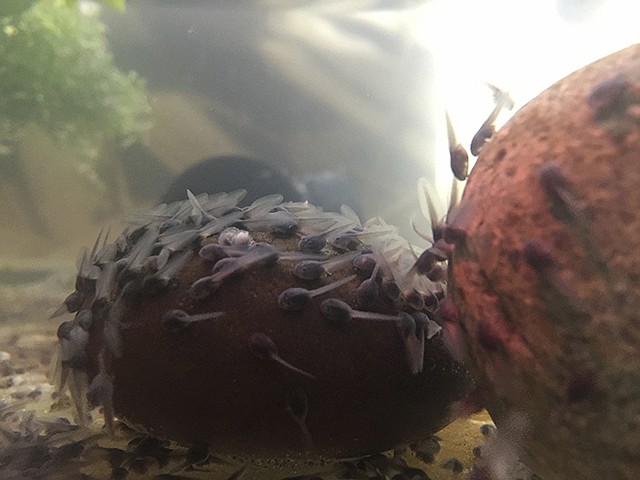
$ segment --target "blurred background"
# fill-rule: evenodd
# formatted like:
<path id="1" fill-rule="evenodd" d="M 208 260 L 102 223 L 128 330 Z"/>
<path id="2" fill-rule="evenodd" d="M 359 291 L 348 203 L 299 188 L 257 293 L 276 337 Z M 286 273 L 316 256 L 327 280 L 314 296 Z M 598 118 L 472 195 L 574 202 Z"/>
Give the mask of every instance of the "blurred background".
<path id="1" fill-rule="evenodd" d="M 410 227 L 410 218 L 419 214 L 418 178 L 424 179 L 444 215 L 451 182 L 444 111 L 449 112 L 459 138 L 466 146 L 494 105 L 487 81 L 512 93 L 517 108 L 558 79 L 597 58 L 640 41 L 638 2 L 631 0 L 101 0 L 0 0 L 0 381 L 0 410 L 8 403 L 37 411 L 38 417 L 61 414 L 52 406 L 53 389 L 48 380 L 58 321 L 47 318 L 71 290 L 75 276 L 74 261 L 81 245 L 92 245 L 100 228 L 110 225 L 113 239 L 130 213 L 162 202 L 185 198 L 185 190 L 217 192 L 248 188 L 248 200 L 269 193 L 281 192 L 290 200 L 308 200 L 332 211 L 348 203 L 364 220 L 377 215 L 396 225 L 413 242 L 425 246 Z M 472 465 L 472 448 L 480 442 L 479 425 L 491 420 L 486 413 L 479 419 L 454 423 L 442 435 L 445 453 Z M 461 476 L 434 463 L 430 477 L 450 480 Z"/>
<path id="2" fill-rule="evenodd" d="M 365 219 L 379 215 L 414 240 L 408 219 L 418 213 L 417 179 L 424 176 L 441 195 L 443 211 L 450 182 L 444 113 L 447 109 L 465 145 L 494 106 L 487 81 L 511 92 L 517 107 L 558 79 L 594 59 L 638 41 L 636 2 L 621 0 L 423 0 L 288 1 L 144 0 L 117 0 L 68 2 L 63 0 L 19 0 L 15 12 L 0 12 L 3 28 L 0 58 L 5 64 L 0 117 L 0 194 L 0 262 L 7 270 L 21 264 L 71 262 L 79 246 L 92 243 L 100 226 L 111 225 L 115 231 L 130 212 L 164 201 L 184 198 L 185 189 L 210 192 L 247 187 L 254 196 L 281 191 L 289 200 L 309 200 L 333 211 L 346 202 Z M 89 56 L 62 67 L 71 50 L 62 40 L 45 55 L 36 56 L 28 70 L 20 61 L 25 52 L 11 46 L 28 30 L 23 19 L 27 14 L 44 23 L 64 8 L 81 18 L 66 19 L 61 28 L 77 29 L 67 41 Z M 14 92 L 17 84 L 5 80 L 18 70 L 41 90 Z M 84 41 L 81 19 L 87 19 L 101 35 Z M 45 2 L 51 5 L 37 17 L 29 12 Z M 105 112 L 97 121 L 87 121 L 97 112 Z M 24 110 L 36 102 L 41 110 Z M 57 74 L 64 79 L 50 86 Z M 93 57 L 105 59 L 97 67 Z M 99 46 L 102 56 L 90 53 Z"/>

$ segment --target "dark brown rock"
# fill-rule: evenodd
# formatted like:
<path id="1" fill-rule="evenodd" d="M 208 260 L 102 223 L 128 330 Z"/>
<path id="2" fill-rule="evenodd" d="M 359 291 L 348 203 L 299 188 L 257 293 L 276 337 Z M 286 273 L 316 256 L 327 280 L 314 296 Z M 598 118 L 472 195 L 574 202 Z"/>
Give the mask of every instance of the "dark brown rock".
<path id="1" fill-rule="evenodd" d="M 93 318 L 88 343 L 89 379 L 98 378 L 101 384 L 91 387 L 92 400 L 139 429 L 187 445 L 209 444 L 213 452 L 258 457 L 345 457 L 380 452 L 396 446 L 425 439 L 454 419 L 449 407 L 473 387 L 467 371 L 447 353 L 439 334 L 426 341 L 423 372 L 411 374 L 407 348 L 395 321 L 354 318 L 339 327 L 324 319 L 318 305 L 327 298 L 339 298 L 356 310 L 356 290 L 361 281 L 350 260 L 316 281 L 299 280 L 292 272 L 297 260 L 264 261 L 226 279 L 201 300 L 188 293 L 196 280 L 211 275 L 213 263 L 198 256 L 200 241 L 188 245 L 195 253 L 177 275 L 165 282 L 149 276 L 148 267 L 132 274 L 119 273 L 120 284 L 109 293 L 107 313 Z M 291 286 L 313 290 L 351 276 L 352 280 L 337 289 L 312 297 L 308 305 L 298 311 L 286 311 L 277 305 L 280 294 Z M 283 253 L 297 251 L 299 237 L 279 238 L 269 233 L 252 231 L 253 240 L 271 244 Z M 401 298 L 393 301 L 380 294 L 371 310 L 390 315 L 413 311 Z M 131 231 L 128 252 L 132 252 L 148 233 Z M 420 289 L 429 280 L 409 276 L 406 284 Z M 215 267 L 224 273 L 234 266 L 235 260 L 223 259 Z M 126 264 L 132 253 L 119 253 L 114 261 Z M 107 378 L 113 383 L 113 396 L 103 395 Z M 322 254 L 333 257 L 340 252 L 328 245 Z M 222 316 L 207 319 L 197 315 L 224 311 Z M 204 244 L 218 241 L 217 234 L 206 239 Z M 93 304 L 106 300 L 90 299 Z"/>

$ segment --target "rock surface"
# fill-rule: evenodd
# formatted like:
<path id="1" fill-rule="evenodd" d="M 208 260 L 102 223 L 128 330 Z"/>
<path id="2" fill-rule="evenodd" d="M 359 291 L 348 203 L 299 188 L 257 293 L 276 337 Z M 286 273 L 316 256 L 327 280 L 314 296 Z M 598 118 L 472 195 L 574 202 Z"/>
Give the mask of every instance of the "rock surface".
<path id="1" fill-rule="evenodd" d="M 640 207 L 640 45 L 635 45 L 598 61 L 564 78 L 522 108 L 485 146 L 469 178 L 462 201 L 448 221 L 457 233 L 450 269 L 450 294 L 457 308 L 448 308 L 444 324 L 449 340 L 465 358 L 487 395 L 487 408 L 500 429 L 514 414 L 519 416 L 520 444 L 528 464 L 544 478 L 640 479 Z"/>
<path id="2" fill-rule="evenodd" d="M 363 225 L 348 208 L 342 214 L 328 213 L 306 203 L 282 203 L 282 196 L 267 196 L 246 207 L 236 207 L 240 196 L 235 194 L 201 195 L 138 215 L 113 244 L 99 238 L 92 252 L 84 251 L 74 291 L 59 310 L 77 312 L 75 318 L 60 325 L 61 372 L 59 385 L 70 388 L 81 418 L 86 416 L 87 402 L 102 406 L 110 429 L 113 415 L 155 436 L 188 445 L 208 445 L 216 453 L 265 458 L 336 458 L 382 452 L 396 446 L 426 439 L 456 418 L 451 404 L 464 398 L 473 386 L 467 371 L 449 355 L 442 342 L 439 326 L 430 317 L 443 294 L 443 286 L 413 272 L 414 255 L 395 229 L 378 220 Z M 300 236 L 326 239 L 319 247 L 300 246 Z M 304 261 L 323 265 L 318 278 L 302 279 L 315 271 L 310 266 L 300 269 Z M 333 299 L 328 314 L 326 300 Z"/>

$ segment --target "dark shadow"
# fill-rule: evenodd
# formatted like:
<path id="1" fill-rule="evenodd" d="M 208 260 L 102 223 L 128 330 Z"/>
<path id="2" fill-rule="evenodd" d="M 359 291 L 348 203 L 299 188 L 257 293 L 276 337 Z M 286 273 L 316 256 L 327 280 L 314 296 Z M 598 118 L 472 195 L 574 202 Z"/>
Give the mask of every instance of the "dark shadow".
<path id="1" fill-rule="evenodd" d="M 302 195 L 286 175 L 258 160 L 240 155 L 224 155 L 205 159 L 188 169 L 175 179 L 164 194 L 160 197 L 160 201 L 167 203 L 186 199 L 186 189 L 191 190 L 194 194 L 207 193 L 228 192 L 240 189 L 247 189 L 247 194 L 240 205 L 248 205 L 258 198 L 266 195 L 279 193 L 284 196 L 285 201 L 303 201 Z"/>

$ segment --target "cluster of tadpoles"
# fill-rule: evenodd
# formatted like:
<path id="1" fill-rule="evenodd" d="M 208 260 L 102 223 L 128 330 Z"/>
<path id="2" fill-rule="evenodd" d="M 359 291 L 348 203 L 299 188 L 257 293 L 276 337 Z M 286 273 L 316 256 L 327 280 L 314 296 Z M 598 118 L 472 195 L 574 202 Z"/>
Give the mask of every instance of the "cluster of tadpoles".
<path id="1" fill-rule="evenodd" d="M 444 218 L 435 204 L 438 197 L 424 178 L 419 181 L 419 189 L 423 192 L 419 197 L 422 212 L 431 224 L 432 237 L 423 234 L 413 225 L 414 231 L 431 245 L 420 255 L 413 268 L 415 272 L 426 276 L 433 281 L 440 281 L 447 276 L 442 266 L 442 262 L 448 259 L 450 251 L 450 245 L 465 234 L 450 224 L 453 217 L 460 214 L 457 210 L 460 195 L 459 182 L 465 182 L 469 173 L 469 153 L 457 138 L 453 124 L 447 111 L 445 115 L 446 119 L 448 143 L 450 159 L 450 168 L 453 175 L 453 180 L 449 204 Z M 493 92 L 494 107 L 472 139 L 469 150 L 472 155 L 477 157 L 496 131 L 496 122 L 501 112 L 506 109 L 511 110 L 514 106 L 514 101 L 507 92 L 491 84 L 486 84 Z"/>
<path id="2" fill-rule="evenodd" d="M 74 320 L 62 322 L 58 331 L 59 345 L 59 389 L 70 388 L 81 424 L 87 419 L 86 398 L 91 404 L 103 406 L 111 429 L 113 383 L 104 365 L 107 358 L 121 356 L 123 347 L 122 334 L 129 324 L 126 313 L 142 297 L 151 297 L 163 293 L 195 255 L 212 265 L 210 274 L 196 280 L 188 288 L 188 293 L 195 302 L 207 299 L 229 280 L 253 269 L 269 267 L 279 261 L 296 261 L 292 276 L 302 282 L 325 282 L 334 273 L 351 263 L 355 273 L 314 288 L 291 287 L 279 294 L 278 307 L 287 312 L 304 311 L 314 298 L 364 277 L 357 290 L 357 300 L 361 307 L 373 309 L 381 287 L 393 301 L 402 295 L 406 304 L 419 311 L 425 307 L 425 292 L 432 297 L 436 284 L 427 280 L 413 281 L 414 272 L 396 273 L 394 269 L 401 259 L 407 260 L 407 251 L 395 229 L 381 222 L 362 225 L 354 212 L 344 206 L 341 214 L 327 213 L 308 204 L 283 204 L 279 194 L 264 197 L 243 208 L 236 207 L 245 192 L 195 196 L 188 191 L 188 200 L 158 207 L 151 212 L 134 217 L 130 226 L 112 243 L 108 242 L 108 232 L 100 233 L 91 251 L 85 248 L 80 254 L 75 289 L 51 317 L 75 312 Z M 176 335 L 201 321 L 214 321 L 224 316 L 225 312 L 192 313 L 174 308 L 163 315 L 159 322 L 166 331 Z M 421 353 L 424 349 L 424 323 L 404 316 L 405 327 L 399 328 L 407 343 L 407 351 L 413 352 L 410 364 L 413 374 L 422 370 Z M 279 358 L 275 344 L 265 333 L 258 333 L 248 341 L 256 356 L 274 361 L 307 377 L 314 377 Z M 103 351 L 99 354 L 100 373 L 89 380 L 87 350 L 92 324 L 102 325 Z M 269 243 L 253 241 L 252 232 L 264 232 L 278 238 L 300 237 L 297 251 L 281 251 Z M 348 314 L 354 318 L 381 319 L 371 312 L 353 310 Z M 426 336 L 436 333 L 433 324 Z M 373 244 L 375 253 L 366 247 Z"/>
<path id="3" fill-rule="evenodd" d="M 490 139 L 496 131 L 496 122 L 500 114 L 504 109 L 511 110 L 514 106 L 514 102 L 508 93 L 497 87 L 491 84 L 487 84 L 493 93 L 494 108 L 473 137 L 470 144 L 470 153 L 474 156 L 478 156 L 485 145 Z M 460 181 L 466 180 L 469 172 L 469 156 L 464 146 L 457 140 L 453 125 L 447 112 L 446 116 L 448 143 L 450 155 L 450 164 L 451 170 L 455 178 Z"/>
<path id="4" fill-rule="evenodd" d="M 356 291 L 357 303 L 366 308 L 373 308 L 378 299 L 380 263 L 368 250 L 349 251 L 328 258 L 315 248 L 311 251 L 280 252 L 267 243 L 254 243 L 247 232 L 231 227 L 220 234 L 218 242 L 205 245 L 199 250 L 199 257 L 213 263 L 212 275 L 203 277 L 192 284 L 189 291 L 193 299 L 200 300 L 211 296 L 229 276 L 238 274 L 249 269 L 274 263 L 279 259 L 298 261 L 292 270 L 292 276 L 303 281 L 318 281 L 351 264 L 355 273 L 313 289 L 302 287 L 290 287 L 281 292 L 278 298 L 278 307 L 285 312 L 300 312 L 308 308 L 314 298 L 326 294 L 358 279 L 364 277 Z M 320 310 L 325 319 L 333 326 L 343 326 L 353 319 L 396 322 L 400 336 L 405 344 L 411 374 L 418 374 L 423 370 L 424 342 L 438 333 L 439 327 L 426 314 L 416 311 L 411 314 L 388 315 L 369 311 L 352 309 L 347 303 L 335 298 L 328 298 L 321 303 Z M 259 358 L 276 362 L 292 371 L 310 378 L 314 376 L 291 365 L 279 356 L 275 342 L 264 333 L 256 333 L 250 339 L 251 350 Z M 170 310 L 162 319 L 164 327 L 173 332 L 179 331 L 198 321 L 221 318 L 225 312 L 214 312 L 190 315 L 181 310 Z M 317 236 L 303 236 L 301 243 L 310 238 L 314 239 L 311 243 L 318 245 L 324 243 L 315 240 Z M 241 245 L 234 241 L 235 235 L 243 235 Z M 414 276 L 411 270 L 409 277 Z"/>
<path id="5" fill-rule="evenodd" d="M 127 311 L 142 297 L 149 297 L 163 293 L 195 256 L 211 264 L 210 273 L 188 285 L 188 293 L 195 303 L 209 298 L 231 279 L 254 269 L 270 267 L 280 261 L 293 261 L 292 278 L 306 285 L 287 288 L 278 295 L 277 306 L 283 312 L 304 312 L 314 300 L 353 282 L 359 282 L 354 293 L 359 310 L 338 298 L 326 298 L 319 303 L 320 313 L 333 328 L 344 328 L 352 321 L 394 322 L 405 349 L 409 369 L 414 376 L 423 371 L 425 343 L 440 331 L 440 326 L 431 318 L 444 297 L 443 284 L 446 280 L 446 264 L 456 232 L 439 219 L 432 202 L 428 202 L 427 216 L 431 223 L 433 238 L 422 235 L 431 245 L 418 256 L 394 228 L 379 221 L 363 225 L 353 211 L 344 206 L 341 214 L 327 213 L 307 203 L 282 203 L 282 196 L 270 195 L 257 200 L 247 207 L 237 207 L 245 192 L 239 191 L 209 196 L 188 194 L 188 200 L 158 207 L 133 219 L 131 225 L 112 244 L 107 241 L 108 233 L 100 233 L 91 251 L 81 251 L 75 288 L 52 317 L 75 312 L 74 320 L 63 322 L 58 329 L 59 347 L 59 389 L 70 389 L 81 423 L 86 420 L 85 398 L 93 405 L 103 405 L 108 430 L 113 430 L 113 382 L 105 366 L 106 358 L 121 356 Z M 190 313 L 182 309 L 170 309 L 158 321 L 168 333 L 178 335 L 198 323 L 222 320 L 226 312 Z M 258 358 L 273 362 L 312 381 L 316 376 L 289 363 L 279 355 L 276 342 L 264 332 L 255 332 L 248 340 L 250 351 Z M 494 131 L 497 115 L 505 108 L 512 108 L 513 103 L 507 94 L 492 86 L 495 107 L 472 141 L 470 152 L 476 156 Z M 457 182 L 466 180 L 469 166 L 468 154 L 455 137 L 450 119 L 447 115 L 451 168 Z M 99 355 L 100 372 L 89 380 L 87 349 L 92 325 L 97 322 L 102 325 L 103 350 Z M 269 243 L 253 241 L 252 234 L 258 232 L 285 239 L 299 238 L 296 251 L 282 251 Z M 382 295 L 396 307 L 397 314 L 374 312 Z M 353 273 L 337 275 L 350 267 Z M 456 203 L 452 201 L 447 216 Z"/>

